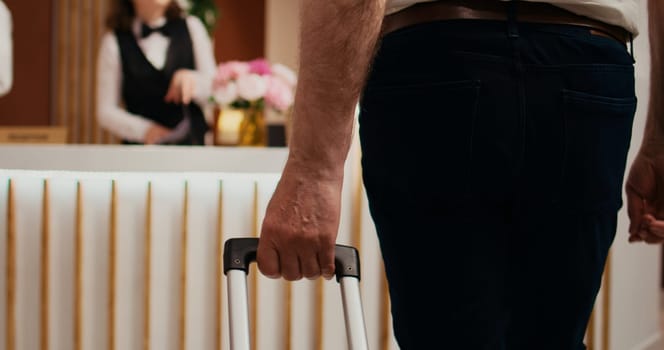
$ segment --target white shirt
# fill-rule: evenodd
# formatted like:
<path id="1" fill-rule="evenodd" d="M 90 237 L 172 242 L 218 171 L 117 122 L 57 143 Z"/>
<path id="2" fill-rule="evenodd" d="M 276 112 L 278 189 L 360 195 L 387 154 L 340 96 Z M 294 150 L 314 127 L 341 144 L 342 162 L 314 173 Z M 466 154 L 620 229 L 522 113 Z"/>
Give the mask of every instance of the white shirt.
<path id="1" fill-rule="evenodd" d="M 626 29 L 636 36 L 638 32 L 637 24 L 638 10 L 637 0 L 525 0 L 533 2 L 546 2 L 577 14 L 595 19 L 610 24 L 616 25 Z M 436 0 L 387 0 L 387 14 L 391 14 L 416 3 L 434 1 Z M 500 0 L 503 1 L 511 1 L 509 0 Z"/>
<path id="2" fill-rule="evenodd" d="M 13 82 L 13 58 L 12 25 L 12 19 L 11 14 L 4 2 L 0 0 L 0 96 L 7 94 L 11 89 Z"/>
<path id="3" fill-rule="evenodd" d="M 120 51 L 116 36 L 113 32 L 107 32 L 101 40 L 99 55 L 97 59 L 97 116 L 100 126 L 106 129 L 118 137 L 129 141 L 142 142 L 146 132 L 153 122 L 145 117 L 130 113 L 123 107 L 121 90 L 122 82 L 122 72 Z M 209 102 L 216 65 L 211 40 L 202 22 L 196 16 L 187 16 L 186 21 L 191 37 L 197 77 L 197 82 L 194 94 L 194 102 L 200 105 L 208 122 L 212 123 L 212 107 Z M 155 68 L 160 69 L 164 67 L 170 39 L 158 32 L 154 32 L 145 38 L 140 37 L 141 22 L 135 18 L 132 28 L 139 46 L 148 60 Z M 162 18 L 148 25 L 158 27 L 166 23 L 166 19 Z"/>

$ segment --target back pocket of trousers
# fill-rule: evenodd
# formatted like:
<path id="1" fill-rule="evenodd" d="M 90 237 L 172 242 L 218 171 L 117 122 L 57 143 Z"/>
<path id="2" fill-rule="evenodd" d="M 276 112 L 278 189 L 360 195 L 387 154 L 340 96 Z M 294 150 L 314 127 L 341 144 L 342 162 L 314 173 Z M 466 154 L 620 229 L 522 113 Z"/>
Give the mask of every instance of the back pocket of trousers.
<path id="1" fill-rule="evenodd" d="M 562 186 L 563 204 L 571 209 L 592 210 L 617 210 L 622 204 L 622 186 L 625 170 L 627 153 L 630 145 L 633 119 L 637 102 L 636 97 L 618 98 L 599 96 L 571 90 L 563 90 L 565 133 L 564 169 Z"/>

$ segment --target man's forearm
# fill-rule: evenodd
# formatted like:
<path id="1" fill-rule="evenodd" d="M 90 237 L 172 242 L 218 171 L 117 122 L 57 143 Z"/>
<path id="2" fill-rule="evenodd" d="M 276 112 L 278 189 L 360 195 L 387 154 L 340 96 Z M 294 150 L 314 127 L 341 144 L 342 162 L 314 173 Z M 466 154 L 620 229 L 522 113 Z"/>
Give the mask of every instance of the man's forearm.
<path id="1" fill-rule="evenodd" d="M 648 6 L 649 22 L 649 36 L 651 48 L 651 62 L 650 95 L 649 110 L 644 137 L 644 144 L 664 144 L 664 40 L 664 2 L 661 0 L 649 0 Z"/>
<path id="2" fill-rule="evenodd" d="M 299 79 L 294 108 L 293 131 L 290 141 L 291 158 L 317 168 L 312 170 L 324 172 L 330 170 L 338 172 L 347 155 L 351 140 L 355 109 L 360 92 L 366 78 L 378 38 L 385 9 L 385 0 L 303 0 L 301 13 L 300 60 Z"/>

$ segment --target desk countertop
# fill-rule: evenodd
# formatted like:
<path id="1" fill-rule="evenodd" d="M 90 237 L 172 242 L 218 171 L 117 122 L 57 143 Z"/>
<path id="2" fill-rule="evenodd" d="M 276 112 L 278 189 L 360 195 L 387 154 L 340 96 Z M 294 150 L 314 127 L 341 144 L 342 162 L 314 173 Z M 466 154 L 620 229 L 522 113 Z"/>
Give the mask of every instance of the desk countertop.
<path id="1" fill-rule="evenodd" d="M 96 171 L 131 171 L 152 172 L 156 171 L 211 172 L 276 173 L 281 172 L 288 153 L 286 148 L 248 147 L 176 146 L 138 146 L 116 145 L 8 145 L 0 145 L 0 169 L 53 170 Z"/>

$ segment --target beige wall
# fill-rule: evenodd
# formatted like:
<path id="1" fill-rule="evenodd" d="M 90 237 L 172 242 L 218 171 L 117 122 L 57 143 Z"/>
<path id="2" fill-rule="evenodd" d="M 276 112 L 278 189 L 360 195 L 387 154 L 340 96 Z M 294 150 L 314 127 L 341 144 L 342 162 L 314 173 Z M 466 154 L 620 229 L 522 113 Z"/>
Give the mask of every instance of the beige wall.
<path id="1" fill-rule="evenodd" d="M 300 0 L 266 0 L 265 6 L 266 15 L 265 22 L 266 38 L 265 47 L 266 58 L 272 61 L 282 63 L 293 69 L 297 70 L 298 61 L 297 56 L 299 21 L 298 15 Z"/>

